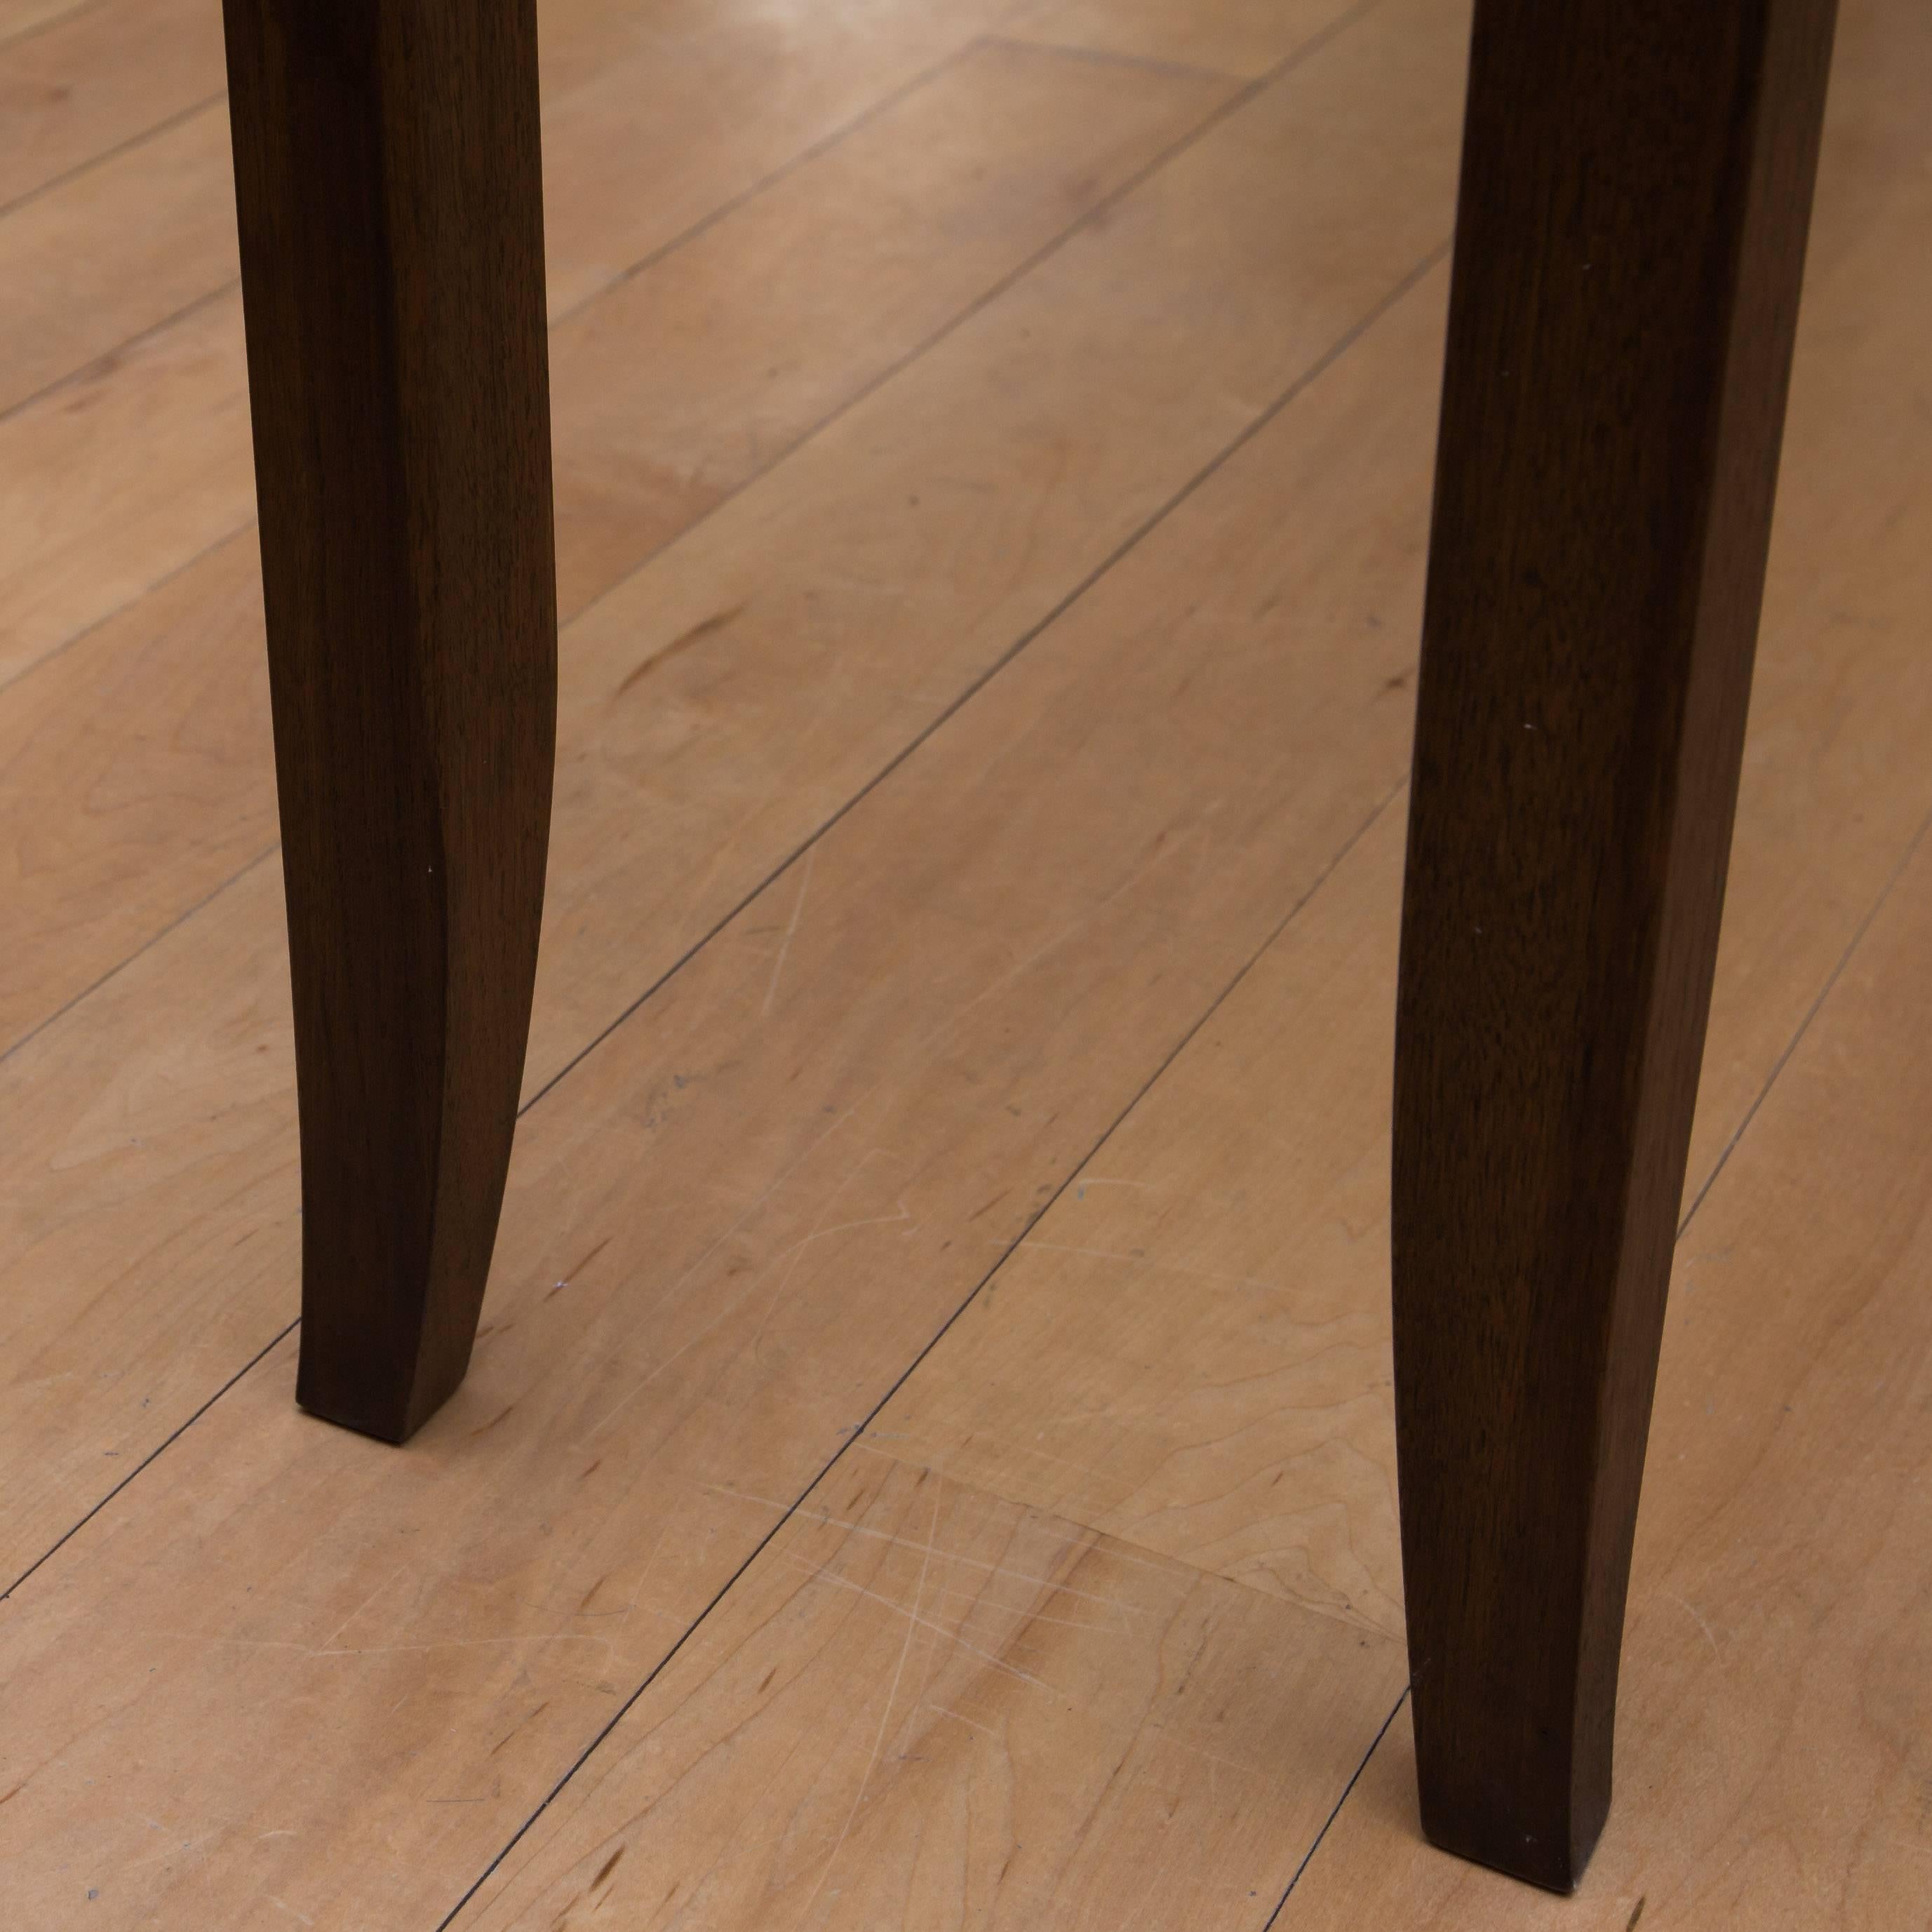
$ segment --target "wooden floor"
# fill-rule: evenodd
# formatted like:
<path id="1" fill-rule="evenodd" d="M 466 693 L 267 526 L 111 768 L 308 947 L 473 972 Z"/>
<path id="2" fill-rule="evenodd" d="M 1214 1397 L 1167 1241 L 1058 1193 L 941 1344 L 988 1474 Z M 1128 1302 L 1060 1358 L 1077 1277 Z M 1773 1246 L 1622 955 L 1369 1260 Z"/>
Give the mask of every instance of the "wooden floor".
<path id="1" fill-rule="evenodd" d="M 296 1414 L 297 1194 L 291 1044 L 216 0 L 0 0 L 0 1893 L 8 1928 L 743 1932 L 1185 1928 L 1904 1928 L 1932 1926 L 1932 16 L 1918 0 L 1845 0 L 1737 846 L 1636 1556 L 1612 1820 L 1581 1893 L 1560 1902 L 1432 1853 L 1417 1833 L 1404 1690 L 1386 1307 L 1390 1038 L 1406 772 L 1467 11 L 1452 0 L 554 0 L 542 7 L 563 660 L 558 820 L 524 1115 L 477 1361 L 464 1391 L 403 1452 Z"/>

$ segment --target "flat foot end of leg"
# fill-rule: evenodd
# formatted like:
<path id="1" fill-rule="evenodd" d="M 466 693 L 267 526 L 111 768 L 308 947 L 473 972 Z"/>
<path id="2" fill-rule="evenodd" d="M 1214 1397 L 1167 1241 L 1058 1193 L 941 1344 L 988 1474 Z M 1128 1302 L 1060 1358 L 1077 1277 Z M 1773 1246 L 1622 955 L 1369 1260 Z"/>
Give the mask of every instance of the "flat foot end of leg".
<path id="1" fill-rule="evenodd" d="M 306 1414 L 341 1428 L 393 1445 L 402 1444 L 412 1432 L 389 1418 L 368 1414 L 308 1398 L 298 1390 L 297 1406 Z"/>
<path id="2" fill-rule="evenodd" d="M 1549 1829 L 1525 1829 L 1522 1816 L 1503 1808 L 1475 1815 L 1460 1810 L 1450 1814 L 1425 1802 L 1423 1814 L 1424 1835 L 1438 1850 L 1563 1896 L 1574 1893 L 1582 1877 L 1601 1831 L 1606 1807 L 1594 1807 Z"/>
<path id="3" fill-rule="evenodd" d="M 328 1373 L 325 1365 L 315 1364 L 304 1346 L 298 1366 L 296 1404 L 305 1413 L 334 1425 L 394 1446 L 406 1443 L 440 1408 L 460 1384 L 461 1374 L 433 1383 L 412 1383 L 398 1379 L 393 1385 L 374 1386 L 366 1376 L 346 1376 Z"/>

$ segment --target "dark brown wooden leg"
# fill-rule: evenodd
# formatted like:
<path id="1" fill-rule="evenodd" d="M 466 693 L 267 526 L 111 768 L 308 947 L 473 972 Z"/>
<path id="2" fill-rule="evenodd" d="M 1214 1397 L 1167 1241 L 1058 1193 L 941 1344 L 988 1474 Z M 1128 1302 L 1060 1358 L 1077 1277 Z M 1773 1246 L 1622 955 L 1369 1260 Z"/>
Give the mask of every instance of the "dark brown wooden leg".
<path id="1" fill-rule="evenodd" d="M 1404 1565 L 1424 1826 L 1438 1845 L 1549 1887 L 1577 1881 L 1607 1812 L 1619 1646 L 1642 1462 L 1712 976 L 1834 10 L 1832 0 L 1478 0 L 1420 685 L 1399 1002 L 1394 1180 L 1395 1340 Z"/>
<path id="2" fill-rule="evenodd" d="M 405 1438 L 454 1390 L 466 1371 L 500 1208 L 526 1037 L 547 848 L 555 720 L 556 641 L 534 0 L 226 0 L 227 46 L 296 1022 L 304 1224 L 299 1402 L 320 1416 L 392 1441 Z"/>

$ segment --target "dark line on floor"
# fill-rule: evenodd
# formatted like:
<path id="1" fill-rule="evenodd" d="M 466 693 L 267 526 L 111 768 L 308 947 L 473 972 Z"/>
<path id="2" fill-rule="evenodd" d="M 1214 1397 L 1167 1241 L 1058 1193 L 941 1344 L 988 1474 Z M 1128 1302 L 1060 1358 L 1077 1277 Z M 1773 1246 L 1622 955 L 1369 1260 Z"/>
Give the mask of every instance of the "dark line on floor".
<path id="1" fill-rule="evenodd" d="M 92 620 L 48 649 L 43 654 L 20 666 L 0 681 L 1 695 L 116 620 L 146 596 L 158 592 L 232 539 L 256 526 L 252 517 L 208 543 L 114 608 Z"/>
<path id="2" fill-rule="evenodd" d="M 1252 84 L 1251 77 L 1231 71 L 1114 49 L 1028 38 L 995 30 L 981 36 L 982 44 L 1020 53 L 1113 67 L 1180 80 L 1216 82 L 1231 87 L 1246 87 Z"/>
<path id="3" fill-rule="evenodd" d="M 130 953 L 0 1052 L 0 1065 L 3 1065 L 39 1035 L 106 985 L 280 848 L 279 840 L 266 848 L 158 929 Z"/>
<path id="4" fill-rule="evenodd" d="M 1447 253 L 1445 241 L 1310 366 L 1279 397 L 1139 526 L 1094 570 L 972 682 L 860 790 L 808 836 L 518 1109 L 519 1118 L 656 993 L 706 945 L 1174 509 L 1318 378 Z M 1346 24 L 1382 2 L 1364 0 L 1277 64 L 1268 76 L 1245 86 L 943 325 L 750 475 L 682 531 L 643 558 L 568 619 L 566 630 L 647 568 L 667 550 L 700 527 L 848 412 L 857 406 L 1036 268 L 1078 232 L 1178 157 L 1270 83 L 1289 71 L 1336 35 Z M 153 593 L 254 524 L 254 519 L 227 532 L 151 585 L 0 682 L 0 694 Z M 0 1062 L 69 1010 L 206 902 L 199 902 L 0 1054 Z M 232 280 L 106 353 L 120 352 L 238 286 Z M 972 46 L 987 44 L 988 36 L 947 56 L 872 112 L 878 112 L 924 85 Z M 700 232 L 713 216 L 684 233 L 646 260 L 642 268 Z M 802 163 L 860 123 L 857 121 L 807 151 L 792 166 Z M 70 372 L 40 395 L 86 376 L 86 369 Z M 760 189 L 789 170 L 782 170 L 760 184 Z M 726 206 L 740 206 L 758 188 Z M 23 410 L 35 398 L 12 406 Z"/>
<path id="5" fill-rule="evenodd" d="M 1932 813 L 1928 814 L 1918 826 L 1790 1039 L 1678 1225 L 1675 1242 L 1681 1243 L 1692 1221 L 1770 1094 L 1773 1088 L 1860 946 L 1932 826 Z"/>
<path id="6" fill-rule="evenodd" d="M 1262 1932 L 1271 1932 L 1290 1898 L 1366 1769 L 1409 1694 L 1408 1687 L 1405 1687 L 1296 1869 L 1278 1904 L 1262 1929 Z"/>
<path id="7" fill-rule="evenodd" d="M 650 250 L 550 320 L 548 326 L 553 333 L 600 301 L 700 238 L 738 211 L 934 82 L 970 52 L 979 41 L 970 38 L 956 46 L 706 212 L 678 233 Z"/>
<path id="8" fill-rule="evenodd" d="M 547 335 L 553 335 L 562 324 L 697 238 L 728 213 L 734 211 L 809 160 L 825 152 L 874 115 L 883 112 L 934 78 L 977 43 L 969 40 L 857 116 L 812 144 L 808 148 L 620 273 L 616 278 L 546 324 Z M 185 318 L 199 308 L 227 295 L 241 286 L 237 276 L 104 350 L 82 365 L 50 381 L 39 389 L 0 410 L 0 425 L 69 385 L 82 381 L 110 357 L 124 354 Z M 188 566 L 185 563 L 174 566 L 154 584 L 144 587 L 73 634 L 56 643 L 38 658 L 19 668 L 0 685 L 0 692 L 132 607 Z M 650 562 L 669 544 L 659 544 L 586 605 L 570 613 L 564 622 L 565 628 Z M 783 461 L 798 445 L 794 444 L 777 453 L 754 475 L 706 511 L 708 517 L 742 490 Z M 807 437 L 815 434 L 841 412 L 837 410 L 806 433 Z M 698 525 L 695 522 L 669 541 L 674 543 Z M 256 520 L 252 517 L 238 529 L 253 526 Z M 204 550 L 188 562 L 197 561 Z M 88 0 L 88 4 L 100 4 L 100 0 Z"/>
<path id="9" fill-rule="evenodd" d="M 298 1324 L 298 1320 L 291 1321 L 133 1468 L 0 1594 L 0 1602 L 4 1602 L 195 1423 L 292 1334 Z"/>
<path id="10" fill-rule="evenodd" d="M 78 0 L 78 4 L 29 24 L 14 34 L 0 38 L 0 54 L 101 6 L 104 0 Z"/>
<path id="11" fill-rule="evenodd" d="M 4 204 L 0 204 L 0 220 L 94 169 L 105 164 L 150 140 L 158 138 L 212 105 L 226 99 L 226 88 L 200 99 L 148 127 L 142 128 L 31 188 Z"/>
<path id="12" fill-rule="evenodd" d="M 1243 86 L 928 336 L 844 399 L 706 508 L 704 514 L 638 559 L 616 579 L 564 617 L 561 629 L 574 626 L 802 448 L 915 363 L 1044 262 L 1056 250 L 1269 86 L 1321 49 L 1352 22 L 1382 4 L 1384 0 L 1358 0 L 1358 4 L 1259 77 Z M 728 215 L 926 86 L 979 46 L 1007 44 L 989 34 L 968 40 L 620 272 L 617 277 L 547 323 L 553 337 L 562 325 L 699 237 Z M 86 375 L 110 356 L 122 354 L 239 286 L 238 278 L 207 293 L 0 411 L 0 423 Z M 0 692 L 127 610 L 207 553 L 206 549 L 17 669 L 0 684 Z"/>
<path id="13" fill-rule="evenodd" d="M 50 380 L 38 389 L 0 409 L 0 424 L 4 424 L 68 387 L 85 382 L 106 362 L 137 349 L 164 331 L 236 291 L 241 286 L 238 274 L 195 297 L 175 310 L 92 356 L 88 361 Z"/>

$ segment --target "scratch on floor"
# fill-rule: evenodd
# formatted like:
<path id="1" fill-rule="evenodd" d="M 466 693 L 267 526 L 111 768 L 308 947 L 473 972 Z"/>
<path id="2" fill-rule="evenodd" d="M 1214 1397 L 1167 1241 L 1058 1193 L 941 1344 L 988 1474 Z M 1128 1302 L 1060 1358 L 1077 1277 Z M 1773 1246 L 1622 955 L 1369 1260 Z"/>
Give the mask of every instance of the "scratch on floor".
<path id="1" fill-rule="evenodd" d="M 974 1010 L 1019 980 L 1053 952 L 1080 934 L 1088 922 L 1083 919 L 1068 926 L 1005 972 L 997 976 L 987 986 L 914 1043 L 913 1058 L 926 1053 L 958 1026 Z"/>
<path id="2" fill-rule="evenodd" d="M 926 1707 L 970 1728 L 1004 1742 L 1006 1736 L 1004 1730 L 967 1718 L 949 1706 L 933 1703 L 928 1701 Z"/>
<path id="3" fill-rule="evenodd" d="M 516 1724 L 491 1749 L 488 1756 L 493 1757 L 508 1744 L 520 1731 L 549 1708 L 550 1700 L 545 1700 Z"/>
<path id="4" fill-rule="evenodd" d="M 993 1240 L 988 1244 L 1011 1250 L 1024 1248 L 1104 1259 L 1228 1286 L 1282 1294 L 1288 1292 L 1281 1284 L 1261 1279 L 1202 1269 L 1156 1258 L 1139 1252 L 1106 1250 L 1024 1237 L 1013 1242 Z"/>
<path id="5" fill-rule="evenodd" d="M 374 1591 L 332 1630 L 316 1651 L 316 1654 L 332 1654 L 332 1648 L 341 1635 L 398 1580 L 407 1574 L 410 1566 L 404 1564 L 386 1576 Z"/>
<path id="6" fill-rule="evenodd" d="M 637 1574 L 632 1596 L 616 1622 L 611 1640 L 614 1647 L 626 1636 L 630 1618 L 634 1615 L 643 1596 L 644 1587 L 671 1531 L 674 1519 L 668 1511 L 650 1552 Z"/>
<path id="7" fill-rule="evenodd" d="M 1210 1764 L 1227 1766 L 1251 1778 L 1262 1774 L 1255 1766 L 1225 1756 L 1183 1739 L 1160 1724 L 1149 1724 L 1148 1730 L 1163 1742 L 1209 1761 Z"/>
<path id="8" fill-rule="evenodd" d="M 747 605 L 743 603 L 706 619 L 688 628 L 661 650 L 645 658 L 622 680 L 613 693 L 613 700 L 622 697 L 646 677 L 707 637 L 727 626 L 742 614 Z"/>
<path id="9" fill-rule="evenodd" d="M 1709 1646 L 1714 1657 L 1721 1660 L 1720 1648 L 1707 1621 L 1700 1612 L 1685 1598 L 1672 1592 L 1663 1592 L 1669 1600 L 1678 1604 L 1695 1621 Z"/>
<path id="10" fill-rule="evenodd" d="M 567 1268 L 556 1283 L 557 1288 L 566 1286 L 608 1246 L 614 1237 L 608 1236 L 595 1244 L 574 1265 Z"/>
<path id="11" fill-rule="evenodd" d="M 788 960 L 789 950 L 800 922 L 814 868 L 818 846 L 815 842 L 808 848 L 791 917 L 784 932 L 774 964 L 762 1010 L 765 1017 L 772 1012 L 781 978 Z"/>
<path id="12" fill-rule="evenodd" d="M 880 1604 L 946 1640 L 950 1643 L 976 1656 L 1000 1670 L 1033 1686 L 1060 1696 L 1058 1687 L 1010 1664 L 1008 1660 L 968 1641 L 958 1632 L 920 1616 L 891 1597 L 869 1588 L 851 1580 L 802 1562 L 798 1564 L 818 1580 L 853 1592 Z"/>
<path id="13" fill-rule="evenodd" d="M 806 1250 L 816 1241 L 848 1228 L 911 1219 L 902 1198 L 898 1212 L 890 1216 L 876 1217 L 826 1226 L 828 1220 L 839 1200 L 875 1156 L 891 1157 L 889 1150 L 874 1147 L 868 1149 L 827 1197 L 809 1232 L 789 1250 L 782 1250 L 773 1259 L 786 1258 L 785 1268 L 743 1352 L 755 1361 L 760 1359 L 764 1339 L 773 1314 L 782 1306 Z M 766 1270 L 759 1270 L 738 1306 L 751 1298 Z"/>
<path id="14" fill-rule="evenodd" d="M 1035 1445 L 1017 1444 L 1022 1454 L 1074 1471 L 1082 1478 L 1091 1477 L 1095 1472 L 1094 1466 L 1090 1462 L 1070 1458 L 1045 1450 Z M 1085 1418 L 1055 1418 L 1054 1424 L 1062 1424 L 1071 1420 L 1100 1420 L 1118 1424 L 1132 1418 L 1124 1417 L 1088 1417 Z"/>
<path id="15" fill-rule="evenodd" d="M 926 1622 L 916 1614 L 922 1599 L 940 1519 L 940 1485 L 935 1481 L 930 1526 L 912 1611 L 908 1612 L 908 1628 L 867 1766 L 847 1817 L 799 1922 L 808 1922 L 813 1906 L 830 1874 L 849 1834 L 880 1757 L 913 1640 L 915 1627 Z M 879 1597 L 878 1600 L 890 1603 L 891 1600 Z"/>
<path id="16" fill-rule="evenodd" d="M 427 1653 L 448 1650 L 524 1644 L 536 1645 L 569 1642 L 596 1644 L 608 1652 L 614 1648 L 610 1640 L 601 1636 L 568 1631 L 462 1639 L 452 1638 L 430 1642 L 388 1644 L 360 1648 L 346 1647 L 314 1652 L 312 1654 L 320 1657 L 340 1656 L 371 1657 L 387 1654 Z"/>
<path id="17" fill-rule="evenodd" d="M 913 1217 L 902 1198 L 893 1214 L 849 1220 L 815 1229 L 796 1245 L 800 1249 L 844 1232 L 865 1227 L 911 1222 Z M 872 1154 L 883 1153 L 884 1150 L 874 1149 Z"/>
<path id="18" fill-rule="evenodd" d="M 940 1583 L 935 1586 L 938 1598 L 954 1598 L 964 1600 L 969 1606 L 960 1621 L 962 1627 L 980 1608 L 1021 1620 L 1023 1623 L 1039 1623 L 1081 1630 L 1126 1634 L 1126 1626 L 1117 1618 L 1100 1621 L 1057 1616 L 1024 1604 L 1002 1602 L 989 1594 L 987 1585 L 973 1588 Z M 998 1582 L 1002 1573 L 995 1571 L 987 1584 Z"/>
<path id="19" fill-rule="evenodd" d="M 1016 1570 L 1006 1566 L 954 1552 L 942 1552 L 942 1561 L 987 1572 L 994 1576 L 1009 1577 L 1084 1601 L 1092 1602 L 1126 1614 L 1148 1614 L 1144 1606 L 1131 1604 L 1110 1594 L 1082 1590 L 1049 1576 Z M 799 1520 L 916 1550 L 924 1546 L 911 1539 L 800 1508 Z M 778 1509 L 786 1507 L 766 1498 L 706 1483 L 699 1486 L 734 1498 Z"/>

